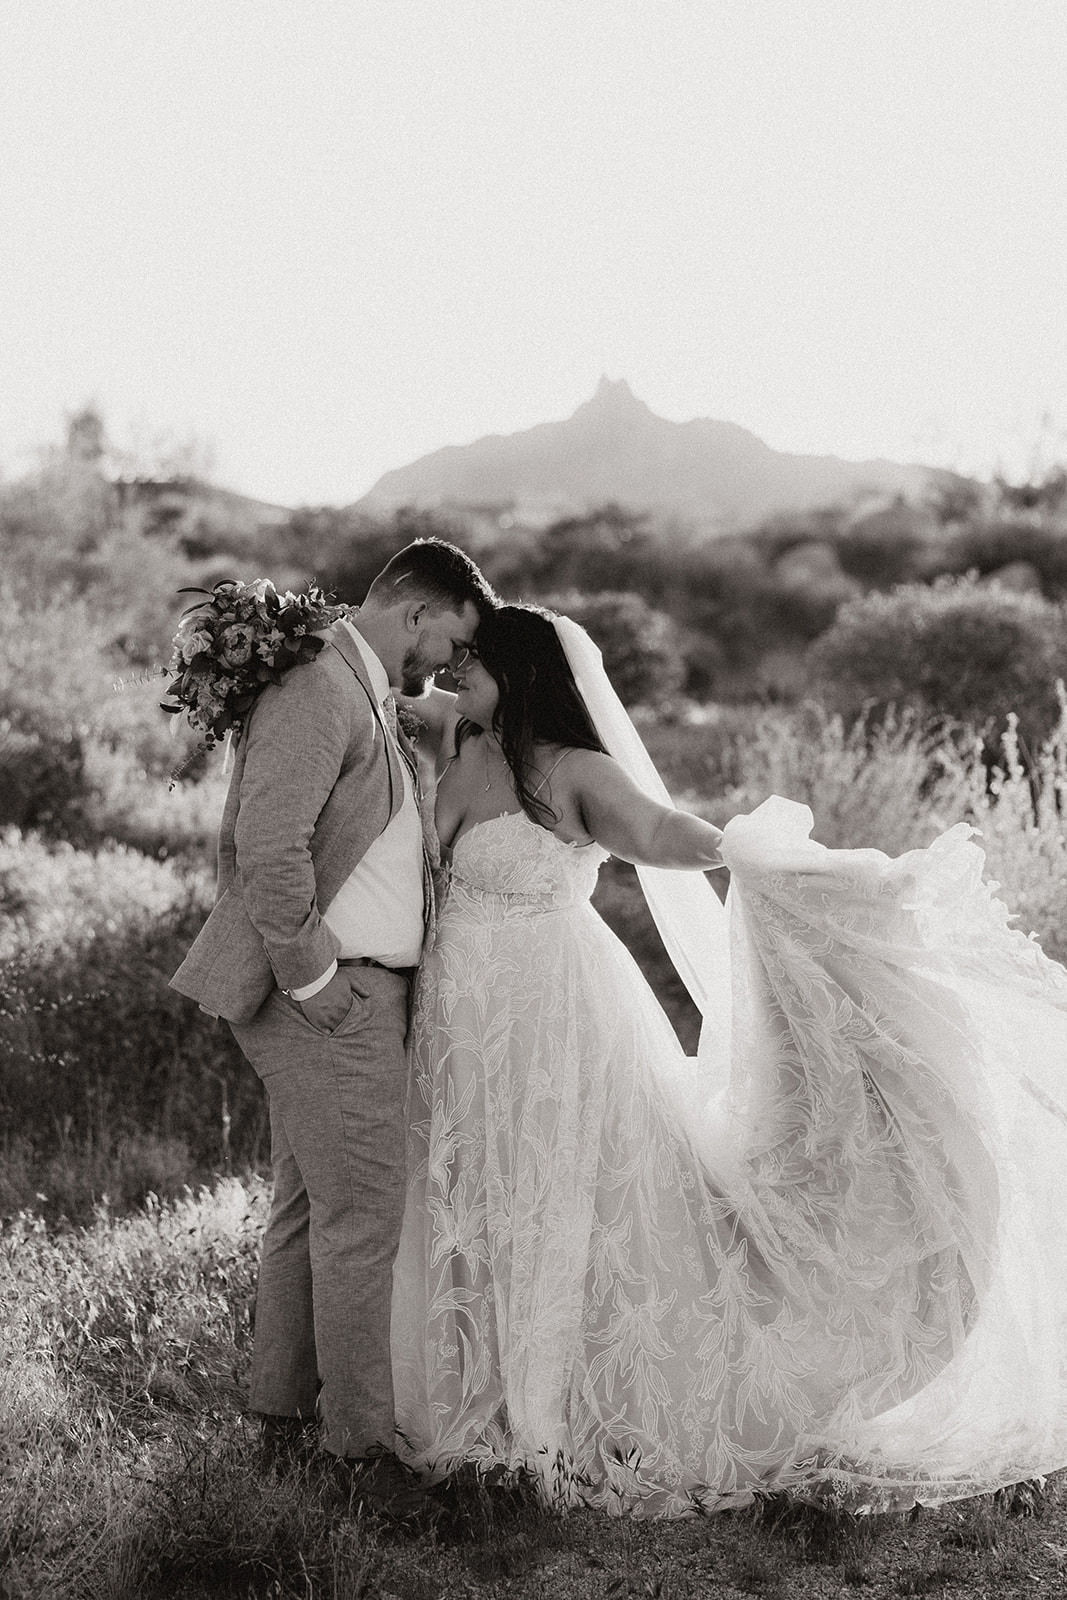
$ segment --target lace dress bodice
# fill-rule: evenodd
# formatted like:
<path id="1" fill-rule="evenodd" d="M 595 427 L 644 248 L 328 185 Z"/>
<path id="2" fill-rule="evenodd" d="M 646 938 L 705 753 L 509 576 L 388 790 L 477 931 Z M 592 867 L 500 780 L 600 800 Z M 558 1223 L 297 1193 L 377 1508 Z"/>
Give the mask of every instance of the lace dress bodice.
<path id="1" fill-rule="evenodd" d="M 609 855 L 600 846 L 568 844 L 521 813 L 500 815 L 475 825 L 459 838 L 454 850 L 450 874 L 450 906 L 461 914 L 465 906 L 485 916 L 494 901 L 499 901 L 499 915 L 522 915 L 528 912 L 563 910 L 587 902 L 595 889 L 599 868 Z"/>

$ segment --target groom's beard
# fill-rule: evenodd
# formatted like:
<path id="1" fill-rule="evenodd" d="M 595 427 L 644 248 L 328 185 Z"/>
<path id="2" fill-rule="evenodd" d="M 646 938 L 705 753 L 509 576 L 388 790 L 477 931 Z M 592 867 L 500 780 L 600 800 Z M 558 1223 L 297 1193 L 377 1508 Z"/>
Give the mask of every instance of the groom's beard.
<path id="1" fill-rule="evenodd" d="M 409 649 L 402 662 L 401 677 L 401 693 L 408 697 L 417 698 L 427 694 L 432 684 L 435 669 L 424 659 L 418 645 Z"/>

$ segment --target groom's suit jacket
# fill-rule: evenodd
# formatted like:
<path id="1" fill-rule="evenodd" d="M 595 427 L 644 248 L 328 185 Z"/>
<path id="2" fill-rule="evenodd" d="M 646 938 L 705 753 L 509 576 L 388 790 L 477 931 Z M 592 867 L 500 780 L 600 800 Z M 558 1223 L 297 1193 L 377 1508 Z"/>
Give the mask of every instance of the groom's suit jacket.
<path id="1" fill-rule="evenodd" d="M 236 1023 L 248 1022 L 274 988 L 298 988 L 316 982 L 338 953 L 339 942 L 322 915 L 351 872 L 402 805 L 404 793 L 400 755 L 386 729 L 359 650 L 344 625 L 336 624 L 327 635 L 328 642 L 313 662 L 290 669 L 280 685 L 268 686 L 257 699 L 239 742 L 219 834 L 217 901 L 171 984 L 199 1002 L 202 1009 Z"/>

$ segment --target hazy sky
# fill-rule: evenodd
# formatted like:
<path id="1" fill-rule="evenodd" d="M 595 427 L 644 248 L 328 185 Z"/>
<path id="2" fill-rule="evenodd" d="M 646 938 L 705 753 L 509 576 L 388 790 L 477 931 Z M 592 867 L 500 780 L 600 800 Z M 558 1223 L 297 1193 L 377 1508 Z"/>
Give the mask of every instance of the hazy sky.
<path id="1" fill-rule="evenodd" d="M 96 399 L 120 443 L 166 430 L 212 444 L 218 482 L 285 503 L 352 501 L 382 473 L 430 450 L 568 415 L 607 373 L 671 419 L 710 416 L 746 425 L 778 449 L 925 460 L 977 470 L 1024 468 L 1035 444 L 1055 454 L 1067 419 L 1067 0 L 5 0 L 0 30 L 0 473 L 14 476 L 82 400 Z"/>

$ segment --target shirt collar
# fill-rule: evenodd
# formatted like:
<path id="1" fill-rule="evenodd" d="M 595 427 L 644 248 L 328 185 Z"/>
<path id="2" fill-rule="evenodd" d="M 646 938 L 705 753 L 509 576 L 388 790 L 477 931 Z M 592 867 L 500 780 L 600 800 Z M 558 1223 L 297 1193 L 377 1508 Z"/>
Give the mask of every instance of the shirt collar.
<path id="1" fill-rule="evenodd" d="M 366 667 L 371 686 L 379 703 L 383 702 L 391 692 L 388 675 L 378 656 L 350 620 L 346 617 L 341 619 L 343 626 L 348 629 L 360 653 Z"/>

